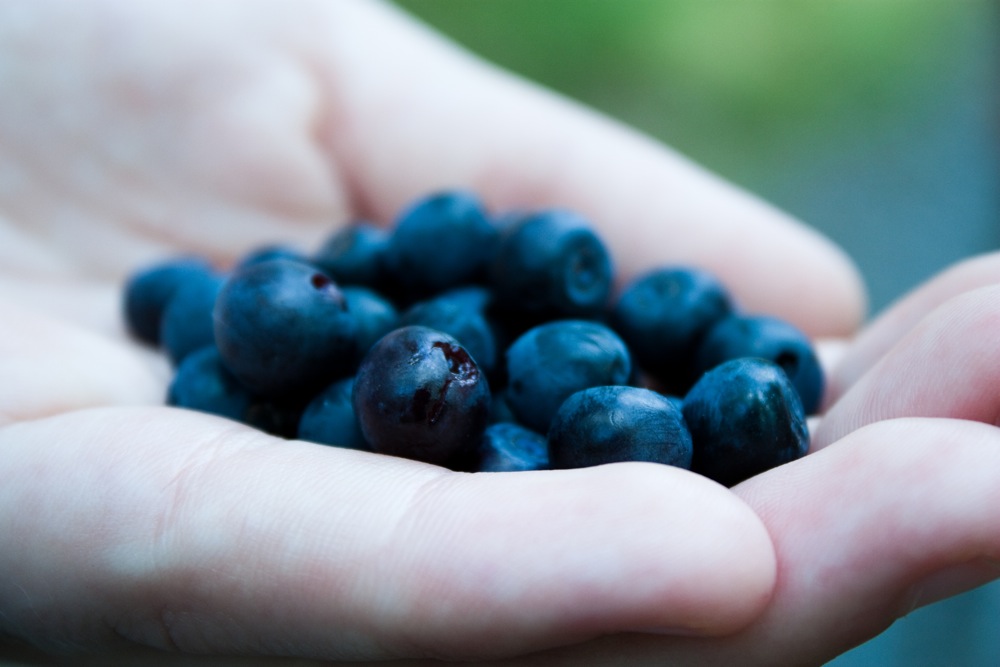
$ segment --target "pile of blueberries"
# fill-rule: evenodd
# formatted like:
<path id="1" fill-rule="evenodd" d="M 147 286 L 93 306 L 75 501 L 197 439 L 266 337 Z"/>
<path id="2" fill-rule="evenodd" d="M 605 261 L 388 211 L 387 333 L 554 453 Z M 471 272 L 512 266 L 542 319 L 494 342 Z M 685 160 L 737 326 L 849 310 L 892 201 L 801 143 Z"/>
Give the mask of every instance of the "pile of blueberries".
<path id="1" fill-rule="evenodd" d="M 182 257 L 138 272 L 129 279 L 124 294 L 125 319 L 134 337 L 165 350 L 176 367 L 167 403 L 232 418 L 275 435 L 405 457 L 470 472 L 571 468 L 623 461 L 649 461 L 684 467 L 729 486 L 807 453 L 806 418 L 822 400 L 823 376 L 810 341 L 792 325 L 774 318 L 741 313 L 717 278 L 699 268 L 667 267 L 639 277 L 612 300 L 613 269 L 609 253 L 586 219 L 571 211 L 555 209 L 490 216 L 476 194 L 450 190 L 419 199 L 402 212 L 391 231 L 360 221 L 339 230 L 311 257 L 282 245 L 258 249 L 224 274 L 199 257 Z"/>

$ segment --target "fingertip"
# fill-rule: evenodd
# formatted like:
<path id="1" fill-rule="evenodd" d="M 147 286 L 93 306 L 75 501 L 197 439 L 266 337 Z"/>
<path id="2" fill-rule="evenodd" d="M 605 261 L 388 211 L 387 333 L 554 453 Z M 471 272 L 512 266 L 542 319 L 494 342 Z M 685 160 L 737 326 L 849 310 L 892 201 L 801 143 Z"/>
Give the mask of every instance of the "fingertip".
<path id="1" fill-rule="evenodd" d="M 453 526 L 455 543 L 446 553 L 461 553 L 466 566 L 447 584 L 465 595 L 463 607 L 481 608 L 486 594 L 492 613 L 466 629 L 454 652 L 461 654 L 478 636 L 490 634 L 496 626 L 521 627 L 504 643 L 491 640 L 494 649 L 502 651 L 538 649 L 617 632 L 638 631 L 685 635 L 723 635 L 746 626 L 764 609 L 770 597 L 776 579 L 776 560 L 769 536 L 755 513 L 727 489 L 686 471 L 652 464 L 632 463 L 577 470 L 510 475 L 470 476 L 459 480 L 452 492 L 463 498 L 448 503 L 466 508 Z M 485 591 L 481 585 L 484 566 L 493 579 L 494 587 Z M 468 530 L 480 534 L 479 542 L 470 546 Z"/>

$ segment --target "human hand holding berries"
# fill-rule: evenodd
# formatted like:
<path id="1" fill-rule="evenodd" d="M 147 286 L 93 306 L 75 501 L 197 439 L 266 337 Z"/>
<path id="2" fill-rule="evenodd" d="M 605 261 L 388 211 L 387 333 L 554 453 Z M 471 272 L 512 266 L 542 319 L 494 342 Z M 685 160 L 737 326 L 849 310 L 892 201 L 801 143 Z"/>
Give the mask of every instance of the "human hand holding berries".
<path id="1" fill-rule="evenodd" d="M 885 474 L 921 451 L 888 447 L 859 470 L 843 462 L 860 454 L 867 433 L 908 436 L 883 425 L 845 437 L 846 443 L 728 491 L 680 470 L 630 463 L 588 470 L 470 477 L 411 462 L 272 439 L 219 419 L 158 407 L 167 383 L 163 363 L 124 339 L 116 312 L 123 273 L 168 254 L 197 251 L 223 263 L 266 241 L 316 242 L 332 221 L 360 215 L 385 222 L 416 194 L 459 184 L 481 191 L 493 207 L 570 206 L 603 226 L 623 279 L 663 263 L 683 261 L 715 270 L 748 310 L 782 315 L 814 336 L 848 334 L 862 311 L 856 277 L 838 253 L 779 214 L 697 170 L 657 145 L 469 60 L 379 5 L 356 2 L 188 5 L 110 2 L 75 4 L 9 2 L 0 8 L 6 104 L 0 123 L 3 189 L 0 295 L 9 318 L 1 329 L 5 384 L 0 396 L 0 501 L 2 634 L 51 650 L 133 651 L 145 647 L 214 654 L 258 653 L 346 659 L 513 656 L 628 630 L 656 629 L 714 636 L 737 630 L 766 608 L 765 616 L 737 638 L 719 641 L 619 635 L 549 655 L 632 655 L 660 662 L 730 655 L 827 657 L 879 629 L 895 612 L 874 602 L 955 555 L 988 551 L 990 538 L 971 519 L 989 517 L 988 490 L 975 486 L 960 500 L 970 522 L 927 512 L 924 529 L 947 528 L 933 538 L 913 531 L 909 547 L 935 546 L 934 561 L 913 561 L 899 551 L 867 552 L 869 541 L 909 511 L 888 498 L 913 484 L 912 477 Z M 840 502 L 845 484 L 869 503 L 866 522 L 832 522 L 824 533 L 806 521 Z M 858 562 L 822 587 L 795 587 L 818 568 Z M 942 484 L 968 462 L 958 455 L 927 473 Z M 860 608 L 869 614 L 847 634 L 833 621 Z M 788 578 L 772 593 L 775 552 Z M 947 435 L 930 428 L 913 436 L 927 443 Z M 994 469 L 986 459 L 976 469 L 985 477 Z M 883 569 L 864 568 L 875 555 Z"/>

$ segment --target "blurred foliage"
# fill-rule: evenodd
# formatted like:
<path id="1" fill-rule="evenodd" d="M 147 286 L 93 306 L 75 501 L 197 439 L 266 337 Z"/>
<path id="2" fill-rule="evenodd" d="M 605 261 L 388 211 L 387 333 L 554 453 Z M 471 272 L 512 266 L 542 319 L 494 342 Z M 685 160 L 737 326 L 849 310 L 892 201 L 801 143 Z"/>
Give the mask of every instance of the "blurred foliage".
<path id="1" fill-rule="evenodd" d="M 960 38 L 955 9 L 974 0 L 578 0 L 396 0 L 398 4 L 488 60 L 613 115 L 665 141 L 737 181 L 754 183 L 759 165 L 779 160 L 787 145 L 802 145 L 802 134 L 823 135 L 825 126 L 843 123 L 845 114 L 856 123 L 886 123 L 900 107 L 914 103 L 914 95 L 926 94 L 927 70 L 944 72 L 954 40 Z"/>

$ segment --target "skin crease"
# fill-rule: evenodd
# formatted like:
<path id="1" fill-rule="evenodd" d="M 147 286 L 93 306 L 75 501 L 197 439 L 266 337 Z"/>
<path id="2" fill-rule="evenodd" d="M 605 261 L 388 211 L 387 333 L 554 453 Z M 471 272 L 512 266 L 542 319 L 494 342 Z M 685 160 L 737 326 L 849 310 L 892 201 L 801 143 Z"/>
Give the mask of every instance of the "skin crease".
<path id="1" fill-rule="evenodd" d="M 696 262 L 717 273 L 747 308 L 786 317 L 814 336 L 849 336 L 865 311 L 858 275 L 841 253 L 811 231 L 640 135 L 474 60 L 388 7 L 370 2 L 127 3 L 11 0 L 0 5 L 0 88 L 6 91 L 0 128 L 0 409 L 0 630 L 7 654 L 44 662 L 49 654 L 75 653 L 72 664 L 210 664 L 223 655 L 222 664 L 274 664 L 258 656 L 351 660 L 502 659 L 524 664 L 713 664 L 819 664 L 882 630 L 916 605 L 992 578 L 998 550 L 996 391 L 969 413 L 927 415 L 926 395 L 916 391 L 893 403 L 885 390 L 933 377 L 935 393 L 956 392 L 967 372 L 989 385 L 991 377 L 967 366 L 942 374 L 922 335 L 962 322 L 967 355 L 990 350 L 979 329 L 1000 313 L 996 294 L 951 282 L 924 312 L 916 330 L 905 317 L 856 353 L 884 359 L 857 377 L 845 373 L 829 416 L 824 450 L 728 490 L 681 470 L 641 463 L 524 474 L 462 475 L 414 462 L 276 439 L 214 417 L 160 407 L 170 371 L 163 359 L 126 339 L 118 312 L 121 283 L 128 271 L 182 251 L 205 253 L 223 267 L 257 244 L 287 240 L 309 249 L 351 216 L 368 216 L 386 225 L 407 201 L 438 187 L 478 189 L 494 209 L 558 204 L 591 216 L 610 245 L 622 279 L 670 261 Z M 924 364 L 893 363 L 920 354 Z"/>

